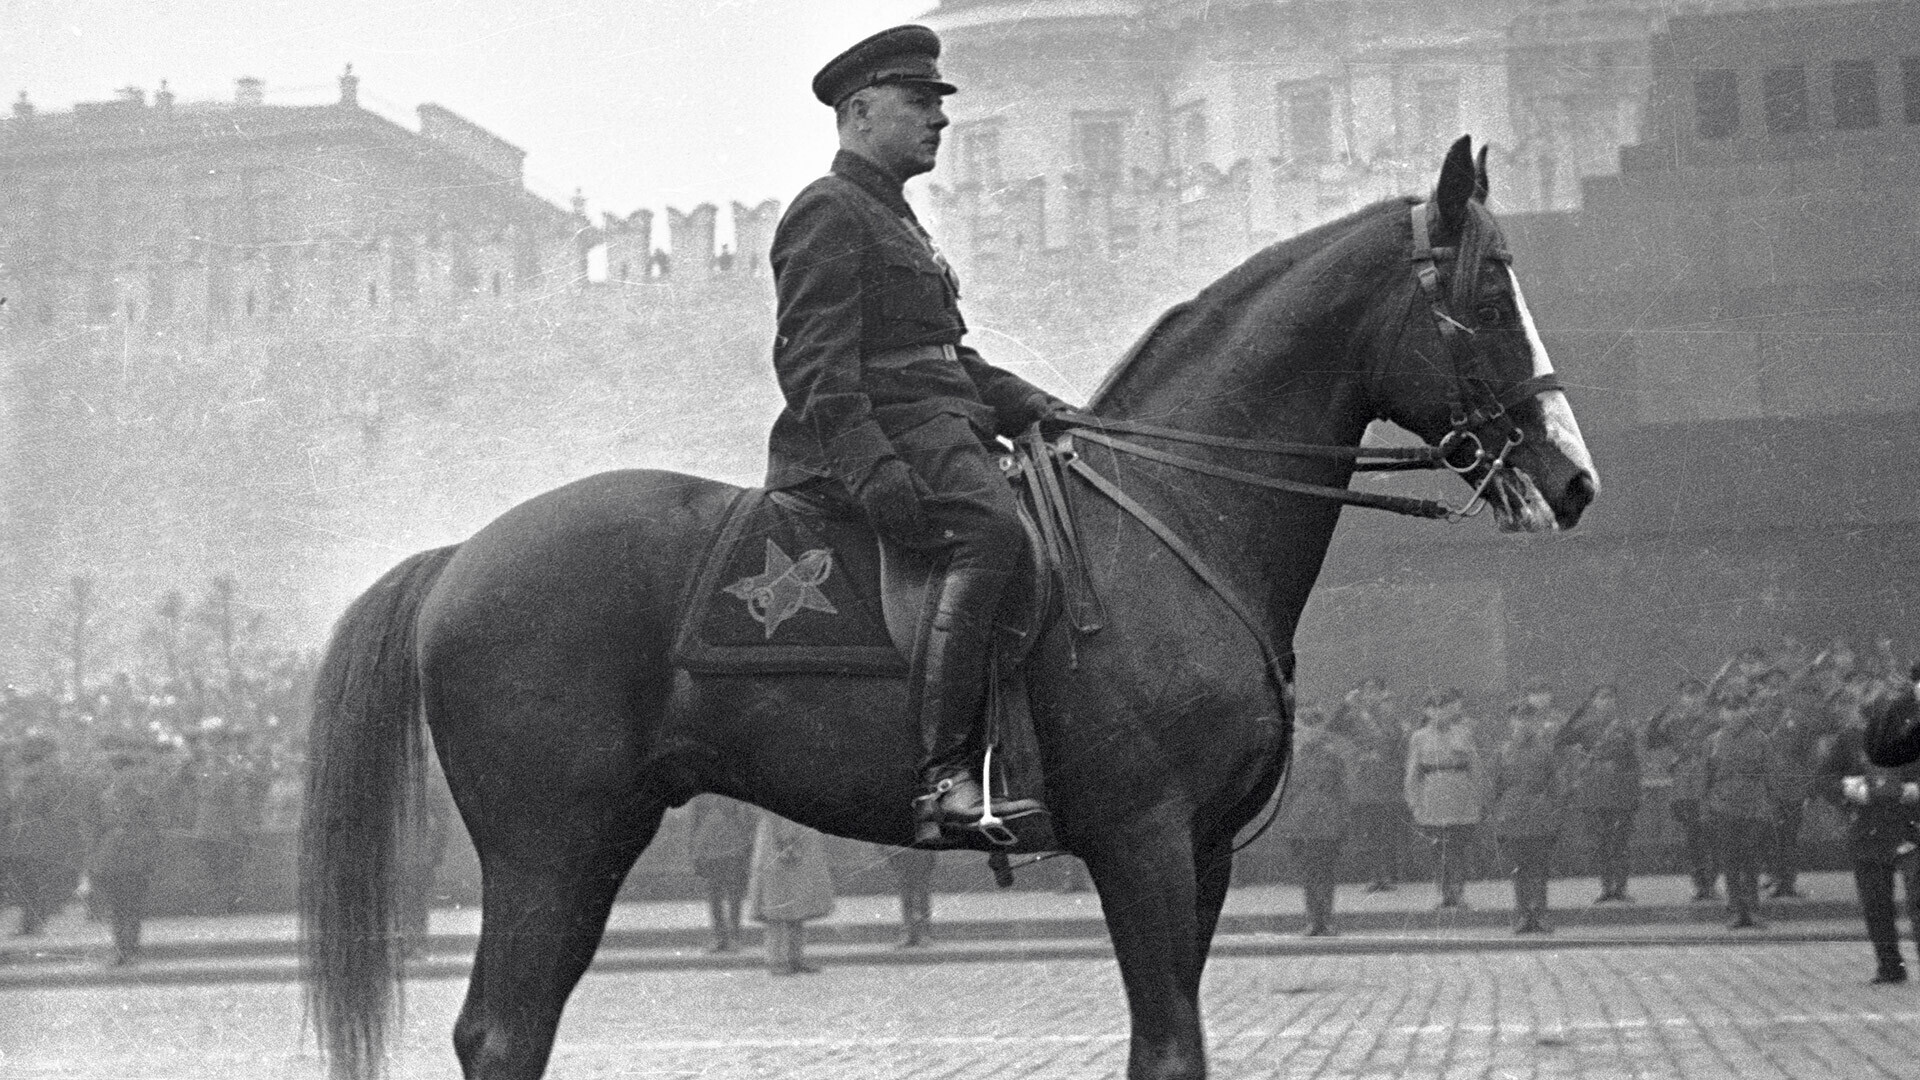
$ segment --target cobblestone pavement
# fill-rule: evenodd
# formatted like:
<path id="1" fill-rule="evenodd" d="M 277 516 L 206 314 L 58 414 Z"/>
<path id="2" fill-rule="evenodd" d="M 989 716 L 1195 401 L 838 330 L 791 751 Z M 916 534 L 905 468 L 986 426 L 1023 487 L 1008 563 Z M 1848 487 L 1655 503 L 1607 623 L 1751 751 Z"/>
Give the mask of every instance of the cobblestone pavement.
<path id="1" fill-rule="evenodd" d="M 1206 1002 L 1214 1076 L 1221 1078 L 1696 1078 L 1863 1078 L 1920 1076 L 1920 987 L 1868 988 L 1865 944 L 1757 944 L 1442 954 L 1228 958 L 1210 967 Z M 835 968 L 811 977 L 773 979 L 754 971 L 595 973 L 573 998 L 549 1076 L 576 1079 L 757 1080 L 761 1078 L 1052 1078 L 1090 1080 L 1122 1074 L 1126 1027 L 1117 974 L 1108 960 Z M 321 1073 L 301 1044 L 298 989 L 284 984 L 17 990 L 0 993 L 0 1078 L 83 1078 L 87 1080 L 311 1080 Z M 463 984 L 443 979 L 410 987 L 410 1022 L 396 1057 L 399 1080 L 457 1076 L 447 1037 Z"/>

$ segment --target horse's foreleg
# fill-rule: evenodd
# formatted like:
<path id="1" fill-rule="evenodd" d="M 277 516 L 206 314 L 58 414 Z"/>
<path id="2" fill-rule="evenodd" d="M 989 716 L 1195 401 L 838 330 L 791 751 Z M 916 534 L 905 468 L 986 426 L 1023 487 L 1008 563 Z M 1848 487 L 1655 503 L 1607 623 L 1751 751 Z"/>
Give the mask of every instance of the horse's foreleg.
<path id="1" fill-rule="evenodd" d="M 481 937 L 466 998 L 454 1030 L 454 1046 L 467 1080 L 534 1080 L 544 1072 L 565 1002 L 591 961 L 601 939 L 615 895 L 628 870 L 655 834 L 665 811 L 658 807 L 612 816 L 607 828 L 585 830 L 544 852 L 529 844 L 482 846 L 483 906 Z"/>
<path id="2" fill-rule="evenodd" d="M 1232 837 L 1226 843 L 1206 845 L 1200 848 L 1195 854 L 1196 868 L 1196 950 L 1193 976 L 1195 981 L 1194 991 L 1197 997 L 1200 982 L 1231 882 L 1233 860 Z"/>
<path id="3" fill-rule="evenodd" d="M 1206 1073 L 1204 1044 L 1199 1014 L 1197 945 L 1199 938 L 1196 868 L 1189 824 L 1173 807 L 1162 807 L 1098 839 L 1084 855 L 1099 893 L 1128 998 L 1132 1029 L 1127 1080 L 1202 1080 Z"/>

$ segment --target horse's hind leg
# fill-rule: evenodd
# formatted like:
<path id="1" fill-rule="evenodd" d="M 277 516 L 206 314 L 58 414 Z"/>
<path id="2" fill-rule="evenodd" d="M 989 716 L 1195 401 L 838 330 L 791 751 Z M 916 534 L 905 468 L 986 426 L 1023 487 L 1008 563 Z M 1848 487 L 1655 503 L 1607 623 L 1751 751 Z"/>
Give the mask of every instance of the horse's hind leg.
<path id="1" fill-rule="evenodd" d="M 1128 998 L 1132 1029 L 1127 1080 L 1203 1080 L 1207 1072 L 1198 1001 L 1199 968 L 1196 869 L 1189 822 L 1171 807 L 1164 806 L 1096 839 L 1084 854 L 1099 893 Z"/>
<path id="2" fill-rule="evenodd" d="M 467 1080 L 535 1080 L 545 1069 L 564 1004 L 591 961 L 602 936 L 614 898 L 627 871 L 658 829 L 665 808 L 657 805 L 640 808 L 607 807 L 598 827 L 584 828 L 568 837 L 545 852 L 527 836 L 483 838 L 481 854 L 483 881 L 482 932 L 467 995 L 454 1030 L 454 1046 Z"/>

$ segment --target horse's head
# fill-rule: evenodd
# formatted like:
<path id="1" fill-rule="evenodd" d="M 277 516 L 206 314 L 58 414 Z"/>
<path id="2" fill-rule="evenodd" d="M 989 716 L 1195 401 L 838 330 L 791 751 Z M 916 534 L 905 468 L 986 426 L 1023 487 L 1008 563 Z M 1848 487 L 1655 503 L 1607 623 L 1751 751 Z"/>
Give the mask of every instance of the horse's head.
<path id="1" fill-rule="evenodd" d="M 1431 200 L 1411 204 L 1406 217 L 1412 267 L 1404 290 L 1394 289 L 1392 308 L 1383 321 L 1399 331 L 1385 335 L 1372 379 L 1374 407 L 1381 415 L 1445 450 L 1449 465 L 1489 501 L 1503 529 L 1543 532 L 1573 527 L 1600 490 L 1597 473 L 1523 296 L 1500 227 L 1485 204 L 1488 190 L 1484 148 L 1476 161 L 1464 136 L 1449 151 Z"/>

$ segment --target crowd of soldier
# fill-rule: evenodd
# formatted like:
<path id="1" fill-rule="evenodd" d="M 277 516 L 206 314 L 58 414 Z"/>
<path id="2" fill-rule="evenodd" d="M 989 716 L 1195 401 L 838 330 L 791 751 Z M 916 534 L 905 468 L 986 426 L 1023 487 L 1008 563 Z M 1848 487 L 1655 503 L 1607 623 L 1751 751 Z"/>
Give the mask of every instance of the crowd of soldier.
<path id="1" fill-rule="evenodd" d="M 1544 683 L 1530 686 L 1503 711 L 1474 713 L 1455 689 L 1435 693 L 1410 715 L 1379 680 L 1368 680 L 1328 708 L 1301 708 L 1292 766 L 1278 824 L 1306 896 L 1310 935 L 1333 934 L 1333 896 L 1350 852 L 1365 864 L 1369 891 L 1393 890 L 1408 843 L 1428 844 L 1442 909 L 1463 908 L 1466 883 L 1489 850 L 1513 880 L 1516 934 L 1548 933 L 1547 886 L 1563 841 L 1584 839 L 1600 884 L 1595 904 L 1629 904 L 1630 854 L 1645 788 L 1663 774 L 1670 785 L 1667 806 L 1682 837 L 1696 902 L 1717 902 L 1723 878 L 1731 928 L 1754 928 L 1763 886 L 1771 898 L 1796 898 L 1802 827 L 1809 798 L 1826 799 L 1849 821 L 1849 854 L 1886 858 L 1860 877 L 1863 909 L 1891 920 L 1892 849 L 1911 850 L 1920 787 L 1867 765 L 1858 748 L 1864 710 L 1909 677 L 1884 641 L 1865 659 L 1840 640 L 1821 653 L 1790 639 L 1772 650 L 1750 649 L 1729 660 L 1711 680 L 1685 680 L 1667 705 L 1648 717 L 1625 712 L 1612 685 L 1595 686 L 1571 711 L 1564 710 Z M 1883 975 L 1899 967 L 1883 957 Z"/>
<path id="2" fill-rule="evenodd" d="M 248 891 L 245 864 L 261 834 L 290 834 L 297 826 L 303 778 L 298 713 L 303 693 L 298 673 L 284 670 L 220 696 L 220 705 L 233 719 L 185 704 L 181 695 L 140 689 L 125 675 L 83 704 L 8 687 L 0 701 L 0 910 L 18 909 L 17 936 L 35 937 L 75 897 L 84 895 L 91 913 L 112 923 L 116 962 L 130 961 L 139 952 L 139 928 L 162 855 L 185 847 L 193 856 L 203 913 L 237 911 Z"/>

